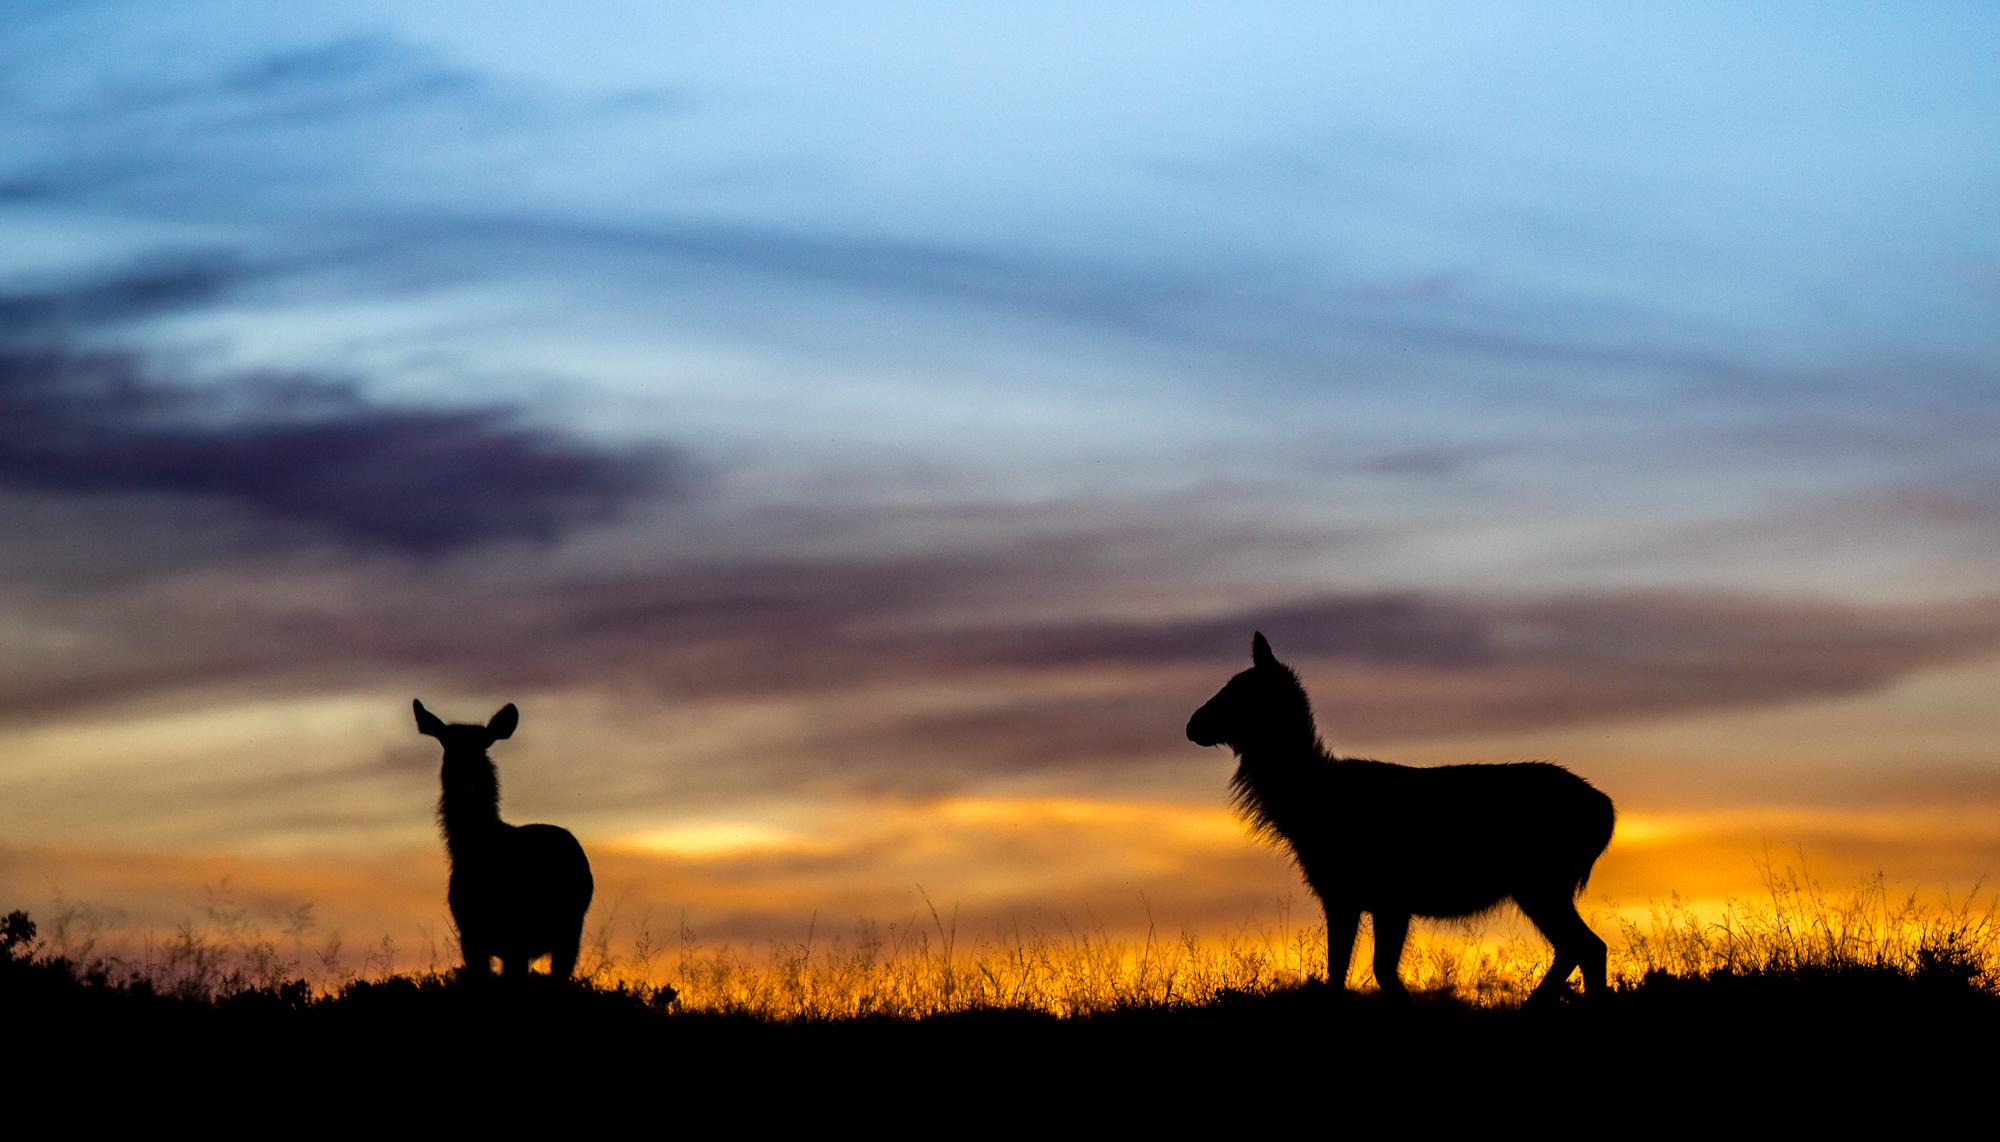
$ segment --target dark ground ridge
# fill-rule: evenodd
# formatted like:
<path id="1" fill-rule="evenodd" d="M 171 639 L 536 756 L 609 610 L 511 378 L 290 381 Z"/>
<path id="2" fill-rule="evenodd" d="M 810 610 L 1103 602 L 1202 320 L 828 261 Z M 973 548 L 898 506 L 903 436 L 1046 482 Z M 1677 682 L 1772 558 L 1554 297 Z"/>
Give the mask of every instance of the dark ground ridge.
<path id="1" fill-rule="evenodd" d="M 1865 966 L 1684 978 L 1658 973 L 1592 1001 L 1577 996 L 1543 1009 L 1485 1008 L 1435 994 L 1404 1004 L 1313 983 L 1197 1004 L 1137 1007 L 1069 1017 L 998 1007 L 916 1019 L 880 1017 L 787 1021 L 679 1010 L 665 995 L 549 979 L 468 983 L 446 976 L 353 983 L 334 996 L 318 998 L 304 982 L 207 998 L 177 997 L 80 975 L 67 961 L 21 957 L 0 963 L 0 1022 L 17 1096 L 79 1098 L 114 1089 L 135 1108 L 203 1089 L 224 1089 L 243 1107 L 308 1105 L 337 1089 L 340 1109 L 364 1117 L 392 1104 L 403 1122 L 514 1114 L 609 1115 L 622 1100 L 667 1099 L 664 1122 L 727 1125 L 919 1109 L 957 1127 L 1004 1126 L 994 1115 L 1039 1116 L 1062 1108 L 1087 1117 L 1170 1123 L 1185 1113 L 1261 1115 L 1324 1098 L 1396 1101 L 1409 1111 L 1490 1121 L 1581 1106 L 1631 1113 L 1704 1113 L 1705 1099 L 1723 1099 L 1753 1118 L 1864 1116 L 1919 1091 L 1975 1093 L 2000 1065 L 2000 996 L 1981 974 L 1950 963 L 1917 970 Z"/>

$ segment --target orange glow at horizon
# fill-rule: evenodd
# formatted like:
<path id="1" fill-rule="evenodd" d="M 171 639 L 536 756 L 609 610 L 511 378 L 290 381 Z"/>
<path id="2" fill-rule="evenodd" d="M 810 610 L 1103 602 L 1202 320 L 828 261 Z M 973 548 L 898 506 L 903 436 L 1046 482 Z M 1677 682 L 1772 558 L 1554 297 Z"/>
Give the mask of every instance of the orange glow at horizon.
<path id="1" fill-rule="evenodd" d="M 668 916 L 725 943 L 787 939 L 833 917 L 904 919 L 934 906 L 975 926 L 1062 925 L 1086 914 L 1107 930 L 1231 931 L 1270 920 L 1287 899 L 1295 922 L 1318 923 L 1317 908 L 1284 853 L 1250 840 L 1226 804 L 1227 757 L 1190 748 L 1153 797 L 1105 783 L 1058 793 L 1015 781 L 928 799 L 830 788 L 821 797 L 733 798 L 680 814 L 603 795 L 583 803 L 561 749 L 589 728 L 603 774 L 645 749 L 725 768 L 770 746 L 772 720 L 734 755 L 716 720 L 682 716 L 690 736 L 661 738 L 661 716 L 640 709 L 627 729 L 599 703 L 536 702 L 520 739 L 497 751 L 512 821 L 552 819 L 575 830 L 590 852 L 600 888 L 590 923 L 630 933 Z M 435 758 L 387 699 L 351 696 L 150 714 L 10 732 L 5 743 L 13 825 L 0 860 L 5 905 L 47 915 L 57 896 L 128 924 L 166 929 L 209 908 L 205 890 L 227 879 L 241 910 L 272 915 L 312 902 L 320 933 L 387 933 L 406 948 L 450 930 L 442 899 L 445 863 L 434 834 Z M 1615 795 L 1621 811 L 1616 837 L 1592 876 L 1584 905 L 1629 914 L 1674 896 L 1705 909 L 1762 891 L 1758 862 L 1797 864 L 1835 891 L 1882 874 L 1895 890 L 1962 895 L 2000 865 L 2000 802 L 1969 768 L 2000 735 L 2000 714 L 1984 701 L 2000 674 L 1990 660 L 1931 672 L 1873 694 L 1779 707 L 1527 732 L 1383 744 L 1366 752 L 1413 764 L 1548 758 L 1566 763 Z M 194 837 L 237 828 L 234 844 L 201 844 Z M 1803 756 L 1823 761 L 1810 783 L 1792 765 Z M 69 841 L 63 813 L 90 817 Z M 198 766 L 200 789 L 171 793 Z"/>

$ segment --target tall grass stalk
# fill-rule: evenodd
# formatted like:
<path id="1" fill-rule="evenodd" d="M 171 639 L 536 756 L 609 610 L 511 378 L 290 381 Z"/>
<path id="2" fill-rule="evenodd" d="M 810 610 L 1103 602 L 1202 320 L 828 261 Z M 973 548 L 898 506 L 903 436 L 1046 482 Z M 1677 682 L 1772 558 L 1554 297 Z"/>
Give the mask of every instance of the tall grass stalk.
<path id="1" fill-rule="evenodd" d="M 771 1019 L 834 1019 L 867 1016 L 918 1017 L 981 1009 L 1026 1009 L 1070 1016 L 1125 1007 L 1208 1002 L 1229 993 L 1265 991 L 1295 985 L 1324 971 L 1324 930 L 1306 927 L 1283 936 L 1268 930 L 1203 941 L 1190 932 L 1168 941 L 1154 931 L 1135 939 L 1113 937 L 1092 915 L 1052 933 L 1016 927 L 966 941 L 952 915 L 927 905 L 926 914 L 884 926 L 864 919 L 843 935 L 827 938 L 814 926 L 805 942 L 772 942 L 761 956 L 726 944 L 709 947 L 683 922 L 678 935 L 679 953 L 666 972 L 650 953 L 656 942 L 650 930 L 639 930 L 632 959 L 606 963 L 593 982 L 645 989 L 672 986 L 682 1008 Z"/>
<path id="2" fill-rule="evenodd" d="M 985 1009 L 1016 1009 L 1072 1016 L 1125 1008 L 1200 1004 L 1294 987 L 1325 976 L 1325 929 L 1293 923 L 1289 903 L 1281 902 L 1275 920 L 1216 937 L 1160 933 L 1150 919 L 1144 935 L 1114 936 L 1090 910 L 1050 931 L 1018 926 L 970 936 L 925 894 L 925 912 L 885 926 L 867 919 L 830 938 L 816 915 L 802 941 L 744 947 L 705 943 L 682 915 L 662 940 L 649 913 L 625 922 L 619 899 L 588 933 L 579 975 L 595 987 L 625 989 L 688 1010 L 784 1021 L 880 1017 L 914 1018 Z M 1702 912 L 1676 894 L 1637 919 L 1606 901 L 1591 922 L 1612 937 L 1611 977 L 1625 989 L 1661 975 L 1678 978 L 1882 971 L 2000 991 L 2000 899 L 1894 897 L 1881 876 L 1841 893 L 1829 893 L 1799 864 L 1777 865 L 1766 857 L 1758 863 L 1764 891 Z M 387 934 L 352 958 L 337 931 L 310 945 L 311 906 L 256 919 L 234 903 L 226 882 L 168 938 L 148 929 L 135 940 L 115 940 L 119 920 L 62 898 L 33 945 L 15 953 L 63 961 L 81 978 L 201 1001 L 303 979 L 317 995 L 334 995 L 360 980 L 443 977 L 458 961 L 453 933 L 428 930 L 411 960 Z M 1406 946 L 1400 974 L 1412 991 L 1485 1007 L 1510 1007 L 1525 999 L 1549 964 L 1550 949 L 1531 929 L 1502 915 L 1417 927 Z M 1348 986 L 1371 989 L 1366 928 L 1347 978 Z"/>
<path id="3" fill-rule="evenodd" d="M 1681 978 L 1707 978 L 1719 975 L 1813 974 L 1862 969 L 1891 971 L 1926 977 L 1950 977 L 1990 989 L 2000 985 L 2000 895 L 1980 904 L 1978 884 L 1964 898 L 1926 902 L 1914 891 L 1903 897 L 1892 896 L 1882 875 L 1840 894 L 1831 894 L 1808 872 L 1803 857 L 1797 866 L 1774 864 L 1766 854 L 1757 864 L 1765 890 L 1758 898 L 1726 900 L 1719 919 L 1705 921 L 1677 895 L 1664 904 L 1650 904 L 1645 924 L 1621 916 L 1618 922 L 1623 940 L 1622 977 L 1631 982 L 1654 972 Z"/>

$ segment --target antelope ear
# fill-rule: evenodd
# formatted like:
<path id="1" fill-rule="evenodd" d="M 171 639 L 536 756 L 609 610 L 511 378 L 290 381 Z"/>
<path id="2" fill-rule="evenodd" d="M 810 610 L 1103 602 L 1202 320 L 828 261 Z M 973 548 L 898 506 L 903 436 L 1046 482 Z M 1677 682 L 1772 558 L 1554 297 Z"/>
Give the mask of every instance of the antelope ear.
<path id="1" fill-rule="evenodd" d="M 1274 666 L 1278 664 L 1265 637 L 1260 631 L 1253 634 L 1252 652 L 1254 665 L 1261 666 Z"/>
<path id="2" fill-rule="evenodd" d="M 510 738 L 517 727 L 519 716 L 515 706 L 511 702 L 496 713 L 486 727 L 488 733 L 495 741 Z"/>
<path id="3" fill-rule="evenodd" d="M 442 721 L 424 708 L 420 700 L 413 700 L 413 708 L 417 725 L 421 734 L 441 738 L 446 727 Z"/>

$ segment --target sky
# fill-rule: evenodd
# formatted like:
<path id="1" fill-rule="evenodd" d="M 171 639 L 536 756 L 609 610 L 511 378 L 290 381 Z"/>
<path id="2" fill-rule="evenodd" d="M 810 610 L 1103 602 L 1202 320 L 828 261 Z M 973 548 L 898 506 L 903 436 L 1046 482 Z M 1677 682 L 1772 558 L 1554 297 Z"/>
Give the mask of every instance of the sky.
<path id="1" fill-rule="evenodd" d="M 1226 806 L 1230 757 L 1185 741 L 1185 717 L 1242 667 L 1258 629 L 1304 677 L 1333 750 L 1416 764 L 1550 759 L 1610 793 L 1622 819 L 1590 892 L 1625 905 L 1755 891 L 1757 859 L 1805 859 L 1824 878 L 1964 893 L 2000 857 L 2000 211 L 2000 15 L 1984 5 L 960 4 L 244 4 L 0 3 L 0 712 L 0 904 L 170 927 L 222 891 L 267 919 L 312 902 L 320 929 L 416 942 L 445 924 L 434 743 L 415 734 L 409 699 L 464 723 L 516 702 L 523 728 L 496 750 L 508 819 L 566 825 L 598 869 L 598 918 L 679 917 L 712 940 L 794 939 L 823 918 L 901 920 L 936 902 L 973 926 L 1172 923 L 1226 931 L 1309 902 L 1284 857 L 1248 839 Z"/>

